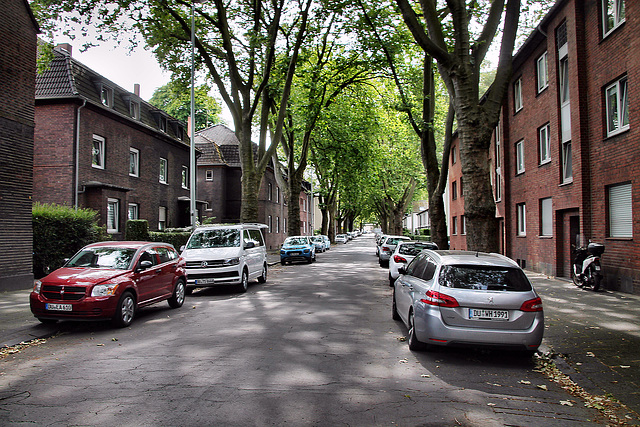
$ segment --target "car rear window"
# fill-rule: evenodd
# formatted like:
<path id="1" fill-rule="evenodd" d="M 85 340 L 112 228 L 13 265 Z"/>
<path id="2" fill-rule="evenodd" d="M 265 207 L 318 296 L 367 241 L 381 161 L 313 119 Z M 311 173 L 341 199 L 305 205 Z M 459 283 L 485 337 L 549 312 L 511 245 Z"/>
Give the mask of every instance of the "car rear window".
<path id="1" fill-rule="evenodd" d="M 420 253 L 421 250 L 425 249 L 429 249 L 432 247 L 429 245 L 417 243 L 415 244 L 404 244 L 400 245 L 399 252 L 402 255 L 415 256 Z"/>
<path id="2" fill-rule="evenodd" d="M 504 291 L 529 291 L 533 288 L 522 270 L 514 268 L 506 268 L 502 267 L 446 265 L 441 268 L 439 279 L 440 285 L 453 288 L 479 290 Z"/>

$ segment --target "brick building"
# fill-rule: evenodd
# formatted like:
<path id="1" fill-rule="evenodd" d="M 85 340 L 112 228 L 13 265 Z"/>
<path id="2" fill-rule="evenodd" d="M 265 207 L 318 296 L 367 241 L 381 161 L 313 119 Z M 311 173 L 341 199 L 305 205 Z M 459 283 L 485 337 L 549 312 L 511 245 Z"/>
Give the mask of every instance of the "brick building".
<path id="1" fill-rule="evenodd" d="M 241 197 L 241 179 L 242 173 L 239 152 L 239 142 L 234 132 L 224 125 L 215 125 L 196 133 L 195 142 L 198 149 L 202 154 L 197 161 L 197 199 L 204 204 L 201 213 L 204 218 L 214 217 L 216 223 L 237 223 L 240 219 Z M 271 165 L 266 171 L 262 181 L 258 198 L 258 221 L 269 226 L 265 233 L 266 246 L 269 250 L 279 248 L 287 235 L 286 221 L 288 213 L 285 197 L 277 184 L 273 168 Z M 313 234 L 311 200 L 310 196 L 311 190 L 309 183 L 303 182 L 303 190 L 300 195 L 301 234 Z"/>
<path id="2" fill-rule="evenodd" d="M 0 15 L 0 35 L 4 44 L 0 52 L 0 251 L 3 255 L 0 259 L 0 291 L 30 288 L 33 284 L 32 259 L 33 244 L 32 227 L 32 195 L 33 181 L 32 176 L 34 129 L 34 97 L 38 25 L 26 0 L 18 0 L 3 4 L 3 9 Z"/>
<path id="3" fill-rule="evenodd" d="M 188 226 L 190 222 L 189 211 L 189 144 L 184 124 L 142 100 L 137 85 L 132 94 L 72 58 L 70 45 L 54 48 L 54 57 L 48 70 L 38 76 L 36 81 L 34 181 L 33 201 L 95 209 L 100 214 L 101 222 L 115 239 L 123 239 L 127 219 L 147 219 L 151 230 Z"/>
<path id="4" fill-rule="evenodd" d="M 606 249 L 602 262 L 605 288 L 640 294 L 640 244 L 637 239 L 640 225 L 633 214 L 640 211 L 639 167 L 635 159 L 640 153 L 640 127 L 637 96 L 633 96 L 640 77 L 640 41 L 635 32 L 639 27 L 637 3 L 626 0 L 558 0 L 514 57 L 512 79 L 493 146 L 493 179 L 499 217 L 503 218 L 501 243 L 504 253 L 529 269 L 560 277 L 569 277 L 573 245 L 594 241 L 605 244 Z"/>

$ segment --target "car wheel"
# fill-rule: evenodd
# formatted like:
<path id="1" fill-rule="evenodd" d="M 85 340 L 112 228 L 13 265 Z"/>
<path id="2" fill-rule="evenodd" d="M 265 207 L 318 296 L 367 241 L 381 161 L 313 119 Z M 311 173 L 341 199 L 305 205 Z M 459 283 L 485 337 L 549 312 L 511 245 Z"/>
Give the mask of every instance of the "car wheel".
<path id="1" fill-rule="evenodd" d="M 186 293 L 184 280 L 180 279 L 176 284 L 173 294 L 168 300 L 168 303 L 171 308 L 178 308 L 182 306 L 184 302 Z"/>
<path id="2" fill-rule="evenodd" d="M 238 290 L 240 293 L 244 293 L 247 291 L 248 287 L 248 274 L 246 269 L 242 272 L 241 282 L 238 286 Z"/>
<path id="3" fill-rule="evenodd" d="M 281 261 L 281 265 L 283 265 L 283 266 L 287 264 L 287 262 L 286 261 L 282 259 Z"/>
<path id="4" fill-rule="evenodd" d="M 307 263 L 310 264 L 313 262 L 313 258 L 311 256 L 307 259 Z"/>
<path id="5" fill-rule="evenodd" d="M 114 325 L 121 328 L 129 326 L 132 322 L 135 315 L 135 311 L 136 307 L 135 299 L 132 293 L 126 290 L 121 297 L 116 308 L 116 312 L 112 320 Z"/>
<path id="6" fill-rule="evenodd" d="M 415 322 L 413 310 L 409 316 L 409 328 L 408 335 L 407 339 L 409 348 L 412 351 L 420 351 L 425 349 L 425 344 L 419 341 L 416 336 L 415 331 L 415 326 L 414 324 Z"/>
<path id="7" fill-rule="evenodd" d="M 401 319 L 397 310 L 397 307 L 395 295 L 395 289 L 393 293 L 392 304 L 392 319 L 395 320 L 401 320 Z"/>
<path id="8" fill-rule="evenodd" d="M 263 268 L 262 275 L 257 278 L 259 279 L 257 279 L 259 283 L 265 283 L 267 280 L 267 265 L 266 262 L 263 266 Z"/>

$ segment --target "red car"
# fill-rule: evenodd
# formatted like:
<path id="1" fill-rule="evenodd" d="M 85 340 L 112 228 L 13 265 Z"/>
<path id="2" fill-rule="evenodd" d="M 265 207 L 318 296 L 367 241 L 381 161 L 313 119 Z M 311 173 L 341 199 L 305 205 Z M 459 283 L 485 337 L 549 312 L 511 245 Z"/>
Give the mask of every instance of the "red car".
<path id="1" fill-rule="evenodd" d="M 163 243 L 137 242 L 102 242 L 88 245 L 75 254 L 63 267 L 35 282 L 34 288 L 30 295 L 30 305 L 32 313 L 43 323 L 55 322 L 59 320 L 98 320 L 111 319 L 115 326 L 124 327 L 130 325 L 138 308 L 166 300 L 172 308 L 179 308 L 184 304 L 186 279 L 185 262 L 172 245 Z"/>

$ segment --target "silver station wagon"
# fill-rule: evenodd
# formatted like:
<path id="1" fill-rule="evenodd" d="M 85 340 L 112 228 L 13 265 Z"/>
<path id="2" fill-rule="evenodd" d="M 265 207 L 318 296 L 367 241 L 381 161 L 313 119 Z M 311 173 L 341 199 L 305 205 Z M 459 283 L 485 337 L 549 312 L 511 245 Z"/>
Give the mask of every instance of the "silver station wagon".
<path id="1" fill-rule="evenodd" d="M 521 268 L 512 260 L 502 255 L 463 251 L 444 251 L 422 250 L 407 267 L 400 269 L 400 275 L 394 285 L 392 312 L 394 320 L 402 320 L 409 330 L 407 339 L 410 350 L 423 350 L 430 346 L 450 346 L 459 345 L 482 346 L 498 346 L 520 350 L 532 354 L 537 350 L 543 337 L 544 321 L 542 302 Z"/>

